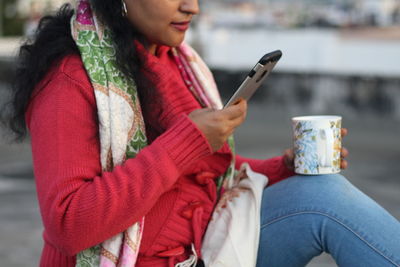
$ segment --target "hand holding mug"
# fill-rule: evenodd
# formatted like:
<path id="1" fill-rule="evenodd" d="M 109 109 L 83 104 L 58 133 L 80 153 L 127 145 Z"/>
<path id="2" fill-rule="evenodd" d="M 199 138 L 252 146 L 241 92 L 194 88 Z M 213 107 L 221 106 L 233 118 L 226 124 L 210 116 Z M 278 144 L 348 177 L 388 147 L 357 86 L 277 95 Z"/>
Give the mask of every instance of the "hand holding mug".
<path id="1" fill-rule="evenodd" d="M 294 171 L 294 153 L 293 148 L 289 148 L 291 149 L 286 149 L 284 152 L 284 162 L 286 167 L 290 170 Z M 343 147 L 341 149 L 341 163 L 340 165 L 341 169 L 345 169 L 348 167 L 348 163 L 345 159 L 348 155 L 349 153 L 347 149 Z M 345 128 L 341 128 L 341 134 L 342 138 L 348 135 L 348 130 Z"/>
<path id="2" fill-rule="evenodd" d="M 293 169 L 295 173 L 303 175 L 317 175 L 324 174 L 339 173 L 342 169 L 347 167 L 347 163 L 344 159 L 348 153 L 347 149 L 342 149 L 342 136 L 347 135 L 347 130 L 342 128 L 342 116 L 301 116 L 292 118 L 293 134 L 293 150 L 286 151 L 285 161 L 289 168 Z"/>

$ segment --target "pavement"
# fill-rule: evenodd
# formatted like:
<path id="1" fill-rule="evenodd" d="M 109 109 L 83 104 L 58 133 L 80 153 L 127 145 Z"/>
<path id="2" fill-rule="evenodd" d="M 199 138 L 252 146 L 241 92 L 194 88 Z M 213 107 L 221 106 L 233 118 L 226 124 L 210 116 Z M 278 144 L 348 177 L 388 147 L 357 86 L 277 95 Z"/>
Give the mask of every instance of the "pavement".
<path id="1" fill-rule="evenodd" d="M 0 257 L 0 267 L 20 267 L 37 266 L 43 242 L 41 238 L 42 226 L 34 184 L 29 141 L 19 144 L 10 145 L 6 138 L 0 138 L 0 204 Z M 348 169 L 342 172 L 350 181 L 384 207 L 398 219 L 400 219 L 400 122 L 391 119 L 377 116 L 349 116 L 344 115 L 343 126 L 349 128 L 349 134 L 344 141 L 344 145 L 349 149 L 350 153 L 348 160 L 350 164 Z M 250 103 L 247 120 L 236 132 L 237 151 L 244 156 L 264 158 L 280 155 L 284 149 L 291 146 L 291 130 L 290 117 L 296 115 L 305 115 L 296 113 L 284 107 L 267 107 L 261 103 Z M 311 262 L 307 267 L 332 267 L 336 265 L 329 255 L 324 254 Z"/>

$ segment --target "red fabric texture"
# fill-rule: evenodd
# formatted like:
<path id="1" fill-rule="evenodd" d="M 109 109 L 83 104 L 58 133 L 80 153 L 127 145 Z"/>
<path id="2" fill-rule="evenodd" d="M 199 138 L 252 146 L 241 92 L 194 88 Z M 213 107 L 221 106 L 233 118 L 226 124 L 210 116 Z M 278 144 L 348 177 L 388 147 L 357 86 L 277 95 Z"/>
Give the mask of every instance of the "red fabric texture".
<path id="1" fill-rule="evenodd" d="M 146 221 L 137 266 L 172 266 L 177 262 L 184 260 L 190 254 L 190 246 L 193 242 L 199 253 L 202 238 L 216 202 L 216 188 L 214 179 L 226 171 L 232 156 L 227 144 L 214 154 L 204 136 L 187 115 L 200 106 L 181 79 L 180 74 L 167 49 L 160 49 L 157 56 L 147 55 L 146 68 L 153 74 L 157 97 L 161 100 L 161 114 L 144 113 L 146 121 L 152 121 L 156 124 L 148 124 L 149 146 L 142 150 L 135 159 L 130 159 L 110 172 L 102 172 L 100 162 L 100 150 L 96 102 L 92 87 L 79 56 L 68 56 L 52 69 L 35 91 L 26 114 L 26 120 L 31 136 L 33 160 L 38 199 L 44 227 L 44 244 L 40 266 L 75 267 L 75 255 L 85 249 L 98 244 L 123 231 L 144 216 Z M 237 156 L 237 166 L 247 161 L 254 170 L 268 176 L 271 184 L 294 174 L 285 168 L 281 157 L 264 160 L 249 159 Z"/>

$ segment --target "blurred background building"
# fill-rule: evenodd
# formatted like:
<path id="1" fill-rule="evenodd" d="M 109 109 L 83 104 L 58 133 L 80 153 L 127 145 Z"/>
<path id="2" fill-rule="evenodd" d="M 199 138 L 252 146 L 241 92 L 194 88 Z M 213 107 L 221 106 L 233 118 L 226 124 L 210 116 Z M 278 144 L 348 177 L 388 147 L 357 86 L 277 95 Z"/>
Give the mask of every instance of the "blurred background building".
<path id="1" fill-rule="evenodd" d="M 220 23 L 232 26 L 231 22 L 236 22 L 233 24 L 242 24 L 284 28 L 317 26 L 318 27 L 344 27 L 367 26 L 390 26 L 394 24 L 399 24 L 399 10 L 400 6 L 398 0 L 302 0 L 298 1 L 292 0 L 254 0 L 250 1 L 238 0 L 218 0 L 206 4 L 212 6 L 223 6 L 225 10 L 230 10 L 224 15 L 220 15 L 216 16 L 218 23 Z M 214 9 L 216 13 L 220 13 L 218 8 Z M 242 17 L 244 21 L 240 22 Z"/>
<path id="2" fill-rule="evenodd" d="M 199 51 L 212 70 L 224 99 L 228 98 L 238 86 L 251 68 L 262 55 L 277 48 L 283 50 L 283 56 L 276 68 L 249 103 L 249 110 L 246 123 L 236 133 L 238 151 L 245 156 L 262 158 L 278 155 L 291 144 L 290 117 L 296 115 L 335 114 L 344 116 L 344 125 L 351 132 L 344 142 L 350 153 L 350 168 L 343 173 L 349 180 L 390 211 L 396 218 L 400 218 L 400 0 L 216 0 L 200 1 L 202 12 L 195 20 L 186 40 Z M 11 144 L 0 126 L 0 210 L 0 265 L 10 267 L 35 266 L 41 250 L 41 221 L 35 192 L 29 140 L 21 144 Z M 28 36 L 33 36 L 40 18 L 55 11 L 66 0 L 0 0 L 0 108 L 7 101 L 19 44 Z M 326 256 L 316 260 L 309 266 L 336 266 L 331 259 Z"/>
<path id="3" fill-rule="evenodd" d="M 208 18 L 211 18 L 212 22 L 215 26 L 240 27 L 273 27 L 278 28 L 321 27 L 333 28 L 354 27 L 373 26 L 386 27 L 396 25 L 400 25 L 400 0 L 215 0 L 213 1 L 205 1 L 201 3 Z M 50 12 L 63 3 L 73 1 L 57 0 L 2 0 L 0 6 L 1 14 L 0 27 L 0 35 L 17 35 L 23 33 L 24 28 L 19 25 L 36 20 L 42 15 Z"/>

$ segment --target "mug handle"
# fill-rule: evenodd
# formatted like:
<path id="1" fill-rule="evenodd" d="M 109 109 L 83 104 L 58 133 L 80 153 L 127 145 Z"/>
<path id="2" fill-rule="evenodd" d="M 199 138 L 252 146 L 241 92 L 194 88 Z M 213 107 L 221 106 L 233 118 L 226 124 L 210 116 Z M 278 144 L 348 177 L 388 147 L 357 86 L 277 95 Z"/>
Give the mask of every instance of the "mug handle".
<path id="1" fill-rule="evenodd" d="M 321 129 L 319 134 L 323 134 L 325 138 L 323 140 L 325 144 L 325 153 L 319 157 L 319 165 L 323 167 L 333 167 L 333 160 L 334 148 L 333 150 L 334 142 L 334 134 L 333 129 L 330 128 L 326 129 Z"/>

